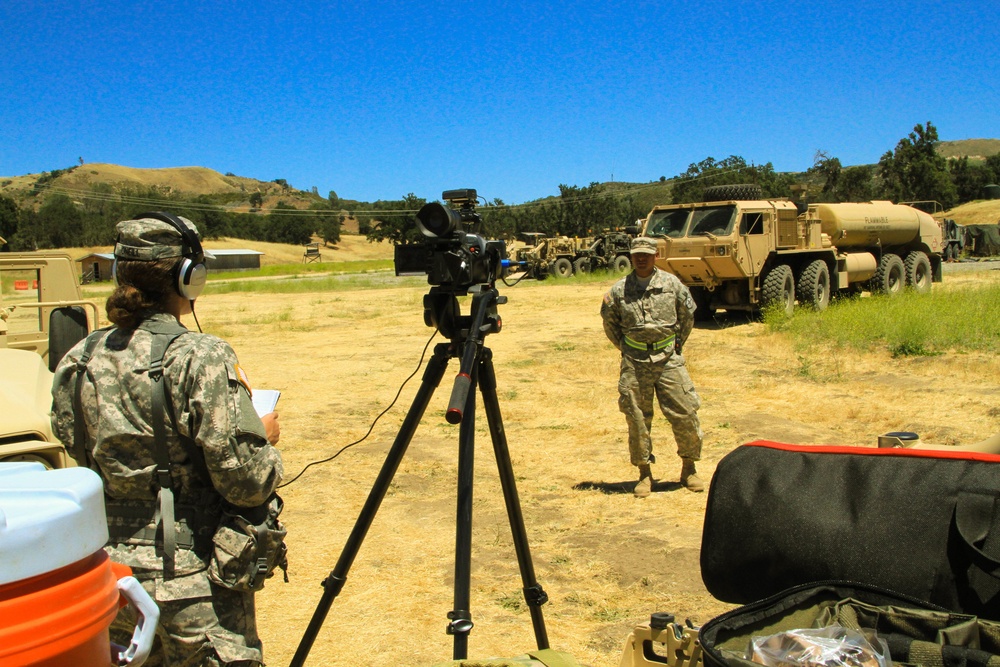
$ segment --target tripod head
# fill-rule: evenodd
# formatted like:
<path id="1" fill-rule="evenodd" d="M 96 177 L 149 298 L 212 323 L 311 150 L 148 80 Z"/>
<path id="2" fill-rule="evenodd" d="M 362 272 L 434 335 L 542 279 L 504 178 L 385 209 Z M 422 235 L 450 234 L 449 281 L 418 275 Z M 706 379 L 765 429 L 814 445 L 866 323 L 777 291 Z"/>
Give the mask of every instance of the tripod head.
<path id="1" fill-rule="evenodd" d="M 424 298 L 424 319 L 427 326 L 435 327 L 446 337 L 451 340 L 450 355 L 461 357 L 461 365 L 456 378 L 446 414 L 446 420 L 455 425 L 462 421 L 469 389 L 472 384 L 472 371 L 484 343 L 485 336 L 491 333 L 498 333 L 502 328 L 502 321 L 497 306 L 506 303 L 506 297 L 500 295 L 494 286 L 481 285 L 478 290 L 465 290 L 473 295 L 470 315 L 462 315 L 455 290 L 444 286 L 433 287 Z"/>

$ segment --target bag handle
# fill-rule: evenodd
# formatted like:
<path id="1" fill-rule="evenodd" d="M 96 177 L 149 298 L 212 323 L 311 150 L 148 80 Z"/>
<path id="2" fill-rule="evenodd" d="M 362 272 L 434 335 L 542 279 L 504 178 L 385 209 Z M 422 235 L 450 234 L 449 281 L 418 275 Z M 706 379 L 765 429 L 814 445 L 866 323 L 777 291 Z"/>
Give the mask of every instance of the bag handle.
<path id="1" fill-rule="evenodd" d="M 966 493 L 959 493 L 955 506 L 953 521 L 960 537 L 974 556 L 975 565 L 994 578 L 1000 578 L 1000 554 L 994 556 L 986 554 L 977 544 L 983 542 L 989 535 L 996 516 L 996 495 L 992 493 Z"/>

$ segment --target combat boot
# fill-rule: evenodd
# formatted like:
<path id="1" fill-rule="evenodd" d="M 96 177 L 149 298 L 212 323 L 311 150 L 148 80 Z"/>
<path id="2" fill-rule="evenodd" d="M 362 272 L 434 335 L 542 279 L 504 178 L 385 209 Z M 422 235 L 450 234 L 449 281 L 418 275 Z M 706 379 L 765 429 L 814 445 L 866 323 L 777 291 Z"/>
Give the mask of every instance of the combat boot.
<path id="1" fill-rule="evenodd" d="M 680 483 L 689 490 L 693 492 L 700 492 L 704 491 L 704 482 L 698 477 L 694 459 L 682 459 L 683 464 L 680 479 Z"/>
<path id="2" fill-rule="evenodd" d="M 650 495 L 652 487 L 652 481 L 651 472 L 649 464 L 639 465 L 640 478 L 634 489 L 634 497 L 644 498 Z"/>

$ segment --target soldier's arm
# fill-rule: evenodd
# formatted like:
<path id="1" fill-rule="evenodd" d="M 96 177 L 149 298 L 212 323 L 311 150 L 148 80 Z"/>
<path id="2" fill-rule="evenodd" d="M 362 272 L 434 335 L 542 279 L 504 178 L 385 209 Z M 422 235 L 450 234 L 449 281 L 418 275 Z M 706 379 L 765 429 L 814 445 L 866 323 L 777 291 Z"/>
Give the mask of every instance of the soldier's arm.
<path id="1" fill-rule="evenodd" d="M 280 452 L 268 442 L 265 426 L 254 410 L 248 389 L 240 375 L 235 354 L 228 345 L 216 339 L 216 343 L 187 356 L 188 370 L 185 386 L 187 392 L 176 392 L 172 398 L 178 410 L 189 410 L 187 422 L 191 430 L 189 436 L 202 448 L 213 485 L 224 499 L 237 506 L 250 507 L 263 504 L 276 489 L 284 472 Z M 188 403 L 185 407 L 177 405 L 178 401 Z M 186 393 L 186 398 L 177 394 Z"/>
<path id="2" fill-rule="evenodd" d="M 694 313 L 696 309 L 696 305 L 688 288 L 680 283 L 680 288 L 677 292 L 677 303 L 676 310 L 677 316 L 676 339 L 675 347 L 679 353 L 694 327 Z"/>
<path id="3" fill-rule="evenodd" d="M 615 347 L 620 350 L 623 338 L 623 334 L 620 323 L 620 317 L 610 290 L 604 297 L 601 308 L 601 313 L 605 334 Z"/>

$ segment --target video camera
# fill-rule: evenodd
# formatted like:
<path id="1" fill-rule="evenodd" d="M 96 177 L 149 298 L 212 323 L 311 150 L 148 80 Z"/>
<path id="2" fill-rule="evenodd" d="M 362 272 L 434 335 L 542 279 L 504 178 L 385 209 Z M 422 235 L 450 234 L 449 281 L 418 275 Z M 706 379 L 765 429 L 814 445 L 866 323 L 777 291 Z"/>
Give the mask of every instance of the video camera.
<path id="1" fill-rule="evenodd" d="M 445 287 L 456 292 L 466 293 L 471 286 L 479 284 L 492 285 L 501 274 L 503 261 L 508 257 L 504 241 L 485 239 L 478 234 L 482 221 L 475 209 L 477 194 L 476 189 L 458 189 L 442 192 L 442 199 L 448 202 L 450 207 L 437 202 L 427 203 L 418 211 L 416 225 L 425 238 L 422 242 L 396 244 L 394 251 L 395 272 L 397 276 L 418 275 L 427 274 L 429 284 Z"/>

